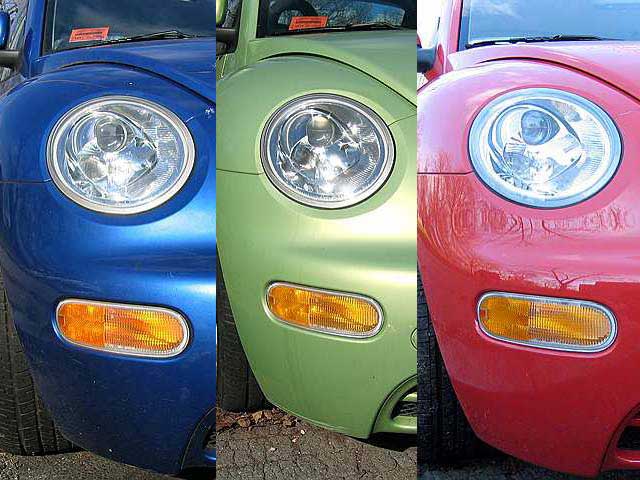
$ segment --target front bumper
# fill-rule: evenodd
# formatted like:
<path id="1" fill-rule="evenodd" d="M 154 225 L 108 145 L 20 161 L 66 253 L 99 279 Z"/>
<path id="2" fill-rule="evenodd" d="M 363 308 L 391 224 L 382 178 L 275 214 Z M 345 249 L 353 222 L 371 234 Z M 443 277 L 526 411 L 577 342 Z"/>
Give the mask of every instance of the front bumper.
<path id="1" fill-rule="evenodd" d="M 412 344 L 416 316 L 415 297 L 415 118 L 410 118 L 390 126 L 396 142 L 397 159 L 393 174 L 382 190 L 364 204 L 338 211 L 319 210 L 296 204 L 277 191 L 265 176 L 218 171 L 218 199 L 225 207 L 218 215 L 219 253 L 232 308 L 242 343 L 254 373 L 266 397 L 274 404 L 315 424 L 357 437 L 366 437 L 377 431 L 416 433 L 416 418 L 394 414 L 394 406 L 411 394 L 416 384 L 416 351 Z M 319 288 L 360 294 L 374 299 L 383 307 L 384 323 L 380 332 L 370 339 L 350 339 L 298 329 L 275 320 L 267 311 L 265 300 L 266 289 L 274 280 Z"/>
<path id="2" fill-rule="evenodd" d="M 173 200 L 153 211 L 129 217 L 105 216 L 85 210 L 65 199 L 51 182 L 1 184 L 0 248 L 2 268 L 13 317 L 39 391 L 56 424 L 69 440 L 83 448 L 122 462 L 167 473 L 176 473 L 184 468 L 215 465 L 215 452 L 205 448 L 206 434 L 214 427 L 216 346 L 215 305 L 216 265 L 214 141 L 209 149 L 200 149 L 197 165 L 187 185 Z M 183 353 L 173 358 L 161 360 L 116 355 L 84 349 L 62 341 L 53 328 L 56 305 L 65 298 L 75 298 L 161 306 L 179 311 L 189 321 L 192 340 Z M 191 128 L 199 134 L 203 127 L 190 123 Z"/>
<path id="3" fill-rule="evenodd" d="M 419 218 L 418 255 L 429 308 L 445 363 L 460 402 L 476 434 L 486 442 L 510 454 L 546 467 L 579 475 L 594 476 L 603 470 L 620 469 L 640 469 L 640 451 L 620 448 L 620 435 L 634 422 L 640 408 L 640 378 L 636 367 L 640 364 L 640 259 L 639 255 L 640 232 L 637 188 L 628 179 L 627 164 L 618 174 L 618 179 L 597 196 L 577 206 L 558 210 L 537 210 L 511 204 L 492 193 L 473 175 L 420 175 L 418 180 Z M 599 354 L 576 354 L 528 348 L 493 340 L 482 333 L 475 322 L 478 299 L 489 290 L 588 300 L 604 305 L 613 311 L 618 321 L 618 338 L 611 348 Z"/>

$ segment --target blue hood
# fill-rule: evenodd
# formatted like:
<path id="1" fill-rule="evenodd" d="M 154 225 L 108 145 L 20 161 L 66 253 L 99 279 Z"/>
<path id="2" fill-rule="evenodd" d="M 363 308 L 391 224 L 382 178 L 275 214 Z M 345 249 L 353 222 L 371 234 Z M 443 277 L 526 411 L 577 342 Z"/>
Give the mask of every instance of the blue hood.
<path id="1" fill-rule="evenodd" d="M 76 49 L 52 54 L 39 58 L 34 64 L 31 75 L 37 75 L 69 66 L 90 63 L 104 63 L 117 64 L 151 72 L 176 82 L 215 103 L 216 99 L 215 76 L 215 56 L 216 40 L 212 39 L 196 39 L 152 41 Z"/>

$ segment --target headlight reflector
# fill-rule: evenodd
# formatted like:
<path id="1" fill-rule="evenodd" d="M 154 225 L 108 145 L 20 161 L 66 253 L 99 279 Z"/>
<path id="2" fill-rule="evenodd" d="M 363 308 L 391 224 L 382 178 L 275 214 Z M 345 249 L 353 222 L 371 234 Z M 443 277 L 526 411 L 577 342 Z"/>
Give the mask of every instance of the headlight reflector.
<path id="1" fill-rule="evenodd" d="M 105 213 L 132 214 L 152 209 L 168 200 L 180 190 L 190 175 L 194 163 L 195 149 L 192 138 L 186 126 L 175 114 L 160 106 L 144 100 L 130 97 L 105 97 L 82 104 L 68 112 L 56 125 L 49 140 L 48 151 L 48 167 L 55 183 L 62 192 L 77 203 L 89 209 Z"/>
<path id="2" fill-rule="evenodd" d="M 492 190 L 510 200 L 529 206 L 544 208 L 555 208 L 569 206 L 591 197 L 603 188 L 611 179 L 619 166 L 622 150 L 620 135 L 613 121 L 599 106 L 577 95 L 553 89 L 526 89 L 510 93 L 496 99 L 484 108 L 474 122 L 470 133 L 469 146 L 471 160 L 476 171 L 481 178 Z"/>
<path id="3" fill-rule="evenodd" d="M 390 132 L 384 123 L 372 110 L 352 100 L 332 95 L 309 95 L 293 101 L 281 108 L 269 121 L 262 138 L 262 163 L 269 178 L 282 193 L 303 204 L 330 209 L 351 206 L 367 198 L 377 191 L 387 179 L 393 166 L 395 152 Z"/>

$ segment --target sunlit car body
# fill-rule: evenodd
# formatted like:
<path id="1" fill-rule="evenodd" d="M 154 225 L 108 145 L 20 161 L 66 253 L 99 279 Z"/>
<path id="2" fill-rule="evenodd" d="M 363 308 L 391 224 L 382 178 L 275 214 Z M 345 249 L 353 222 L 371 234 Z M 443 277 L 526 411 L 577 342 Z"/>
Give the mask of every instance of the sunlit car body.
<path id="1" fill-rule="evenodd" d="M 38 391 L 59 430 L 75 445 L 115 460 L 167 473 L 176 473 L 186 468 L 215 466 L 215 451 L 205 445 L 213 432 L 215 399 L 215 94 L 213 2 L 209 2 L 209 38 L 133 42 L 116 45 L 49 43 L 45 33 L 47 1 L 31 0 L 26 15 L 18 19 L 24 32 L 24 45 L 16 44 L 20 61 L 7 75 L 0 98 L 0 212 L 0 261 L 12 315 Z M 125 216 L 82 207 L 59 189 L 47 164 L 49 135 L 67 112 L 88 101 L 124 96 L 166 108 L 186 126 L 196 148 L 192 171 L 179 192 L 154 208 Z M 179 355 L 164 359 L 96 351 L 65 340 L 56 322 L 56 308 L 65 298 L 162 307 L 181 314 L 189 328 L 189 343 Z M 103 13 L 116 8 L 119 16 L 128 11 L 125 3 L 92 2 L 91 7 Z M 58 13 L 74 11 L 70 2 L 60 2 Z M 150 31 L 143 24 L 138 34 Z M 100 24 L 78 27 L 104 27 Z"/>
<path id="2" fill-rule="evenodd" d="M 640 362 L 637 340 L 640 334 L 640 280 L 638 215 L 640 148 L 637 132 L 640 127 L 640 45 L 636 42 L 577 42 L 500 44 L 466 49 L 461 38 L 468 2 L 457 0 L 447 2 L 436 47 L 436 61 L 429 75 L 433 81 L 419 94 L 418 171 L 419 264 L 429 311 L 448 373 L 471 427 L 482 440 L 512 455 L 549 468 L 591 477 L 605 470 L 640 468 L 640 444 L 638 440 L 640 389 L 636 368 Z M 472 165 L 469 148 L 472 126 L 484 107 L 507 93 L 534 87 L 570 92 L 598 105 L 616 124 L 624 149 L 618 170 L 605 187 L 582 201 L 562 208 L 534 208 L 510 201 L 488 188 Z M 618 332 L 612 345 L 595 354 L 543 349 L 495 340 L 484 333 L 476 320 L 479 302 L 486 292 L 503 292 L 590 301 L 607 307 L 616 317 Z"/>
<path id="3" fill-rule="evenodd" d="M 278 32 L 270 36 L 259 21 L 266 14 L 259 0 L 244 0 L 232 31 L 218 28 L 218 42 L 228 44 L 218 60 L 218 91 L 224 98 L 218 113 L 218 203 L 225 208 L 218 213 L 219 257 L 240 341 L 258 383 L 269 402 L 318 425 L 357 437 L 367 437 L 375 432 L 415 433 L 416 370 L 415 329 L 415 172 L 413 160 L 415 153 L 415 55 L 412 46 L 415 41 L 415 2 L 405 2 L 407 28 L 374 28 L 369 31 L 288 32 L 279 15 L 268 15 Z M 381 118 L 393 138 L 395 161 L 389 177 L 367 198 L 343 208 L 329 209 L 286 197 L 265 172 L 260 146 L 267 122 L 284 107 L 310 95 L 364 105 Z M 367 297 L 379 304 L 385 318 L 380 328 L 364 339 L 298 328 L 277 319 L 266 305 L 268 288 L 278 282 Z M 311 22 L 322 21 L 313 7 L 323 8 L 323 2 L 275 2 L 286 11 L 303 10 Z M 223 386 L 223 371 L 230 362 L 220 360 L 218 388 L 228 394 L 241 379 L 230 379 Z M 380 11 L 398 7 L 404 2 L 379 2 Z M 230 408 L 242 409 L 250 406 L 236 401 Z M 224 343 L 219 339 L 219 355 L 224 355 Z M 223 359 L 243 355 L 235 350 Z M 229 405 L 223 396 L 222 407 Z M 408 410 L 396 409 L 403 404 Z"/>

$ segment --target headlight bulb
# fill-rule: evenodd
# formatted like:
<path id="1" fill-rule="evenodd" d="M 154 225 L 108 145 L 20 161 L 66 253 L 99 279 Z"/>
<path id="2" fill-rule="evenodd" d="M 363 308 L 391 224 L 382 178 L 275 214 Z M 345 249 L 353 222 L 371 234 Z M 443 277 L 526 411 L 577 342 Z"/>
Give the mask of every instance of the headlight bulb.
<path id="1" fill-rule="evenodd" d="M 94 128 L 94 132 L 98 146 L 103 152 L 110 153 L 116 152 L 121 150 L 126 146 L 128 138 L 127 127 L 121 119 L 108 115 L 95 122 Z"/>
<path id="2" fill-rule="evenodd" d="M 560 128 L 557 122 L 547 113 L 540 110 L 528 110 L 521 116 L 521 128 L 524 141 L 530 145 L 539 145 L 547 142 L 557 134 Z"/>
<path id="3" fill-rule="evenodd" d="M 331 144 L 333 140 L 335 129 L 333 122 L 329 117 L 320 115 L 314 115 L 307 124 L 306 131 L 309 144 L 313 147 L 325 147 Z"/>

